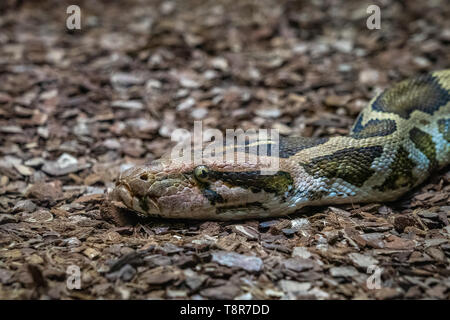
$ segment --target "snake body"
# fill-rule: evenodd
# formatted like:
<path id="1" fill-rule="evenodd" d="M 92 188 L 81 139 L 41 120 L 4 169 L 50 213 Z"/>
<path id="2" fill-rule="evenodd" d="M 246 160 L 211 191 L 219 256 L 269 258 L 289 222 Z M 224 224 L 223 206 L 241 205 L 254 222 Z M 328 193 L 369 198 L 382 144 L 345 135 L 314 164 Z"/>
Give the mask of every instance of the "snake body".
<path id="1" fill-rule="evenodd" d="M 181 218 L 227 220 L 274 217 L 291 213 L 305 206 L 368 202 L 393 201 L 422 182 L 435 170 L 448 165 L 450 161 L 450 69 L 422 75 L 396 84 L 373 98 L 357 118 L 348 136 L 324 138 L 282 137 L 277 141 L 260 141 L 259 144 L 277 148 L 278 171 L 271 175 L 262 174 L 261 166 L 254 163 L 227 163 L 216 157 L 209 159 L 206 164 L 200 166 L 191 162 L 174 162 L 166 159 L 150 165 L 134 167 L 122 173 L 117 181 L 115 189 L 110 193 L 110 199 L 120 206 L 130 209 L 144 216 L 154 216 L 166 218 Z M 251 148 L 245 148 L 235 152 L 249 153 Z"/>

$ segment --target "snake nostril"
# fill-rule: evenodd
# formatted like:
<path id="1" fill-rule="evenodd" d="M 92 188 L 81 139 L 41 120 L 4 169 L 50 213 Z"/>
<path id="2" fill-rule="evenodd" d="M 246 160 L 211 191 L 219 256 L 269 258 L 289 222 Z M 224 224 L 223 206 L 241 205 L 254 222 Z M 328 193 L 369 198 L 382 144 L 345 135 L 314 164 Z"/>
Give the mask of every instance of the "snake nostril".
<path id="1" fill-rule="evenodd" d="M 144 173 L 145 174 L 140 175 L 140 179 L 146 181 L 147 181 L 149 177 L 148 178 L 148 174 Z"/>

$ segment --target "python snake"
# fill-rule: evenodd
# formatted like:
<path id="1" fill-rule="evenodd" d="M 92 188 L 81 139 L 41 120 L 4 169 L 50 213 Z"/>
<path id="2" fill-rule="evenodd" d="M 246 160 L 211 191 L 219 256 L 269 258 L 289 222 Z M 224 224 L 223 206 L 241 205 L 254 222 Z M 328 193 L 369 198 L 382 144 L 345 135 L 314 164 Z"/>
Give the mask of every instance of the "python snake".
<path id="1" fill-rule="evenodd" d="M 278 150 L 279 169 L 273 175 L 262 175 L 261 168 L 257 163 L 229 163 L 213 158 L 204 165 L 197 165 L 191 162 L 175 162 L 165 159 L 150 165 L 134 167 L 122 173 L 109 197 L 116 205 L 130 209 L 141 215 L 168 218 L 226 220 L 272 217 L 286 215 L 306 206 L 369 202 L 392 201 L 422 182 L 435 170 L 446 166 L 450 161 L 450 69 L 423 75 L 400 82 L 373 98 L 357 118 L 348 136 L 324 138 L 282 137 L 275 144 L 271 141 L 259 141 Z M 250 148 L 245 148 L 238 152 L 250 153 Z"/>

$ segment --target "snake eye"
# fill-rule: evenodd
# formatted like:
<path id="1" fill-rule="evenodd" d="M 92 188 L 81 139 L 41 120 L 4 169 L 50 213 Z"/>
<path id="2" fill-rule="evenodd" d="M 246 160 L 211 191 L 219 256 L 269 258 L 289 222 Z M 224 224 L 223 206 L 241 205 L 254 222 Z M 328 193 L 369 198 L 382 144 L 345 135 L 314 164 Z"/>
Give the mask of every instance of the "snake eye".
<path id="1" fill-rule="evenodd" d="M 209 169 L 205 166 L 203 165 L 199 165 L 201 166 L 197 166 L 194 170 L 194 175 L 197 180 L 201 182 L 206 182 L 208 178 L 209 173 Z"/>

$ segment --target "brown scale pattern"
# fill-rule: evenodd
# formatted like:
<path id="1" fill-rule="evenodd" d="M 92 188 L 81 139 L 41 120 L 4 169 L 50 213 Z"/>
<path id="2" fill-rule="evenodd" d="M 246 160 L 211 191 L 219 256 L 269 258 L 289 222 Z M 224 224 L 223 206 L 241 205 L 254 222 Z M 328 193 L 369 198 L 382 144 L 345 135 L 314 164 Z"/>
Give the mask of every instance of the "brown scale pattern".
<path id="1" fill-rule="evenodd" d="M 435 144 L 432 139 L 431 135 L 417 128 L 413 128 L 409 133 L 410 138 L 418 149 L 429 159 L 430 163 L 429 169 L 431 170 L 439 165 L 436 159 L 436 148 Z"/>
<path id="2" fill-rule="evenodd" d="M 447 90 L 441 87 L 436 77 L 430 74 L 428 74 L 409 80 L 403 81 L 381 94 L 375 101 L 372 106 L 374 110 L 397 114 L 403 118 L 408 119 L 410 115 L 413 111 L 418 110 L 430 114 L 432 114 L 442 106 L 450 102 L 450 96 Z"/>
<path id="3" fill-rule="evenodd" d="M 401 146 L 400 146 L 390 167 L 391 173 L 386 179 L 382 185 L 376 187 L 374 188 L 381 191 L 385 191 L 394 190 L 408 186 L 414 185 L 415 179 L 412 172 L 413 168 L 417 165 L 409 157 L 409 153 Z"/>
<path id="4" fill-rule="evenodd" d="M 308 173 L 317 178 L 326 177 L 330 179 L 335 178 L 340 178 L 356 186 L 361 187 L 368 178 L 373 175 L 374 171 L 371 166 L 375 158 L 380 157 L 384 149 L 380 146 L 370 146 L 372 147 L 350 148 L 340 150 L 330 155 L 322 156 L 315 158 L 309 163 L 302 164 L 303 166 Z"/>

